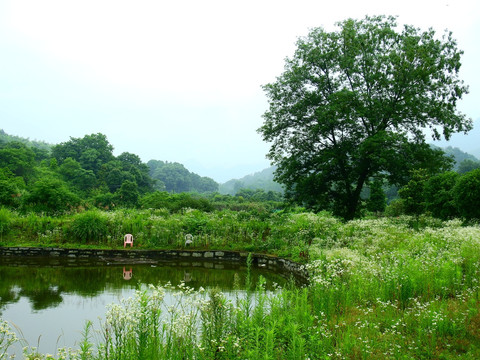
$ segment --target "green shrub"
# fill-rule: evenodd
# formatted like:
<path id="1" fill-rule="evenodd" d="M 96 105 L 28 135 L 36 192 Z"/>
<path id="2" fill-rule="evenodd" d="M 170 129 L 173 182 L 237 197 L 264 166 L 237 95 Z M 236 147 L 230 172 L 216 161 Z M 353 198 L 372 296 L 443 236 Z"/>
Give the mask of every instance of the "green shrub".
<path id="1" fill-rule="evenodd" d="M 138 186 L 136 182 L 128 180 L 125 180 L 122 184 L 120 188 L 115 192 L 114 197 L 119 205 L 127 207 L 137 207 L 139 198 L 140 195 L 138 190 Z"/>
<path id="2" fill-rule="evenodd" d="M 172 197 L 171 210 L 174 212 L 178 212 L 188 208 L 201 210 L 207 212 L 213 211 L 213 205 L 207 199 L 200 197 L 195 196 L 187 193 L 182 193 Z"/>
<path id="3" fill-rule="evenodd" d="M 214 208 L 211 202 L 206 198 L 193 194 L 188 193 L 172 194 L 165 192 L 156 191 L 156 192 L 144 195 L 139 201 L 141 208 L 159 209 L 164 208 L 168 209 L 172 212 L 179 212 L 188 208 L 201 210 L 207 212 L 211 212 Z"/>
<path id="4" fill-rule="evenodd" d="M 145 194 L 140 200 L 140 205 L 142 208 L 151 209 L 155 209 L 168 208 L 171 201 L 170 202 L 170 197 L 169 193 L 165 192 L 155 191 L 156 192 Z"/>
<path id="5" fill-rule="evenodd" d="M 35 183 L 31 189 L 30 194 L 24 199 L 26 207 L 38 212 L 44 212 L 51 215 L 65 212 L 80 204 L 80 200 L 77 195 L 71 192 L 67 185 L 59 179 L 47 176 L 47 177 L 42 178 Z"/>
<path id="6" fill-rule="evenodd" d="M 108 220 L 106 216 L 99 211 L 95 210 L 91 210 L 80 214 L 76 215 L 71 226 L 71 234 L 74 238 L 83 242 L 91 241 L 95 241 L 99 243 L 105 242 L 108 234 Z"/>
<path id="7" fill-rule="evenodd" d="M 385 210 L 385 215 L 391 217 L 395 217 L 400 216 L 405 214 L 405 201 L 402 199 L 393 199 L 387 206 Z"/>
<path id="8" fill-rule="evenodd" d="M 21 193 L 19 188 L 13 179 L 4 179 L 0 178 L 0 202 L 3 206 L 7 206 L 12 208 L 16 208 L 19 206 L 20 202 Z"/>
<path id="9" fill-rule="evenodd" d="M 112 209 L 115 207 L 115 200 L 114 195 L 109 192 L 104 192 L 106 193 L 101 193 L 94 196 L 93 200 L 93 204 L 98 208 L 107 210 Z"/>

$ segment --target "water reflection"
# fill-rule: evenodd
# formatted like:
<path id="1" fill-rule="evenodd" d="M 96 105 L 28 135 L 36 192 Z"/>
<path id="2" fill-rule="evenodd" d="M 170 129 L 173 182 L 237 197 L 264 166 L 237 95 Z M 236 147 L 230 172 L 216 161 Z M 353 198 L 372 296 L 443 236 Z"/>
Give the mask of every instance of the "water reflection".
<path id="1" fill-rule="evenodd" d="M 163 285 L 168 282 L 176 287 L 182 282 L 197 290 L 201 287 L 206 289 L 217 287 L 224 293 L 229 294 L 245 287 L 247 265 L 235 263 L 171 261 L 138 264 L 114 262 L 54 258 L 38 258 L 0 257 L 0 316 L 19 328 L 23 337 L 30 346 L 40 345 L 39 351 L 54 353 L 56 348 L 64 346 L 77 346 L 85 320 L 94 320 L 104 317 L 107 305 L 133 295 L 134 291 L 148 284 Z M 251 271 L 251 284 L 255 287 L 261 275 L 266 279 L 266 290 L 274 290 L 274 284 L 284 285 L 288 281 L 286 276 L 263 268 L 253 267 Z M 16 354 L 21 355 L 21 349 L 17 348 Z"/>
<path id="2" fill-rule="evenodd" d="M 123 279 L 126 280 L 131 280 L 132 276 L 133 276 L 132 269 L 131 267 L 129 270 L 126 270 L 126 267 L 123 267 Z"/>
<path id="3" fill-rule="evenodd" d="M 69 259 L 35 258 L 0 258 L 0 314 L 6 305 L 18 302 L 23 297 L 28 299 L 34 311 L 56 307 L 62 303 L 65 294 L 74 294 L 84 297 L 92 297 L 99 296 L 108 289 L 138 288 L 141 284 L 149 284 L 162 285 L 168 282 L 174 285 L 184 282 L 195 289 L 217 287 L 226 292 L 233 290 L 235 276 L 240 279 L 240 288 L 244 285 L 246 266 L 241 264 L 206 262 L 167 261 L 143 264 L 113 263 L 94 261 L 81 261 Z M 274 283 L 282 285 L 286 282 L 285 275 L 274 273 L 265 269 L 253 268 L 251 272 L 251 280 L 254 287 L 260 275 L 267 279 L 267 289 L 271 289 Z"/>

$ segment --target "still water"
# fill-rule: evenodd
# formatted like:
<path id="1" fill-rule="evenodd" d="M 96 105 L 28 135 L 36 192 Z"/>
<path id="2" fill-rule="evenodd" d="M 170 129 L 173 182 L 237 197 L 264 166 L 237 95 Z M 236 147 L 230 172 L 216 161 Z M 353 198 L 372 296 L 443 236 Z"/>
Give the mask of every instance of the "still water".
<path id="1" fill-rule="evenodd" d="M 138 289 L 149 284 L 163 285 L 169 282 L 175 286 L 182 282 L 195 289 L 202 287 L 206 289 L 217 287 L 228 296 L 233 296 L 237 292 L 244 292 L 247 269 L 246 264 L 215 262 L 190 262 L 168 261 L 140 264 L 77 261 L 47 258 L 0 257 L 0 317 L 9 322 L 24 341 L 23 346 L 37 347 L 40 352 L 53 354 L 58 347 L 77 347 L 86 320 L 91 320 L 97 329 L 104 318 L 107 305 L 131 296 Z M 283 286 L 288 280 L 285 274 L 280 274 L 263 268 L 253 267 L 249 276 L 254 287 L 261 275 L 265 278 L 267 290 L 275 290 L 276 284 Z M 20 345 L 8 352 L 20 354 Z M 237 278 L 236 285 L 233 278 Z"/>

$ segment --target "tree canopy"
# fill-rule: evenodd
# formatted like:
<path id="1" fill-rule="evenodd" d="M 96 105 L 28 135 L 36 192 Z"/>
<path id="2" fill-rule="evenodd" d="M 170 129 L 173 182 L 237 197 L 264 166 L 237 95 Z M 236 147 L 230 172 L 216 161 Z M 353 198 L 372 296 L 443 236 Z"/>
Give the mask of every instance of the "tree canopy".
<path id="1" fill-rule="evenodd" d="M 461 51 L 457 49 L 456 42 L 448 31 L 439 39 L 433 30 L 424 31 L 408 25 L 398 30 L 395 17 L 376 16 L 357 20 L 350 19 L 337 23 L 338 31 L 328 32 L 321 28 L 315 28 L 305 38 L 299 38 L 294 56 L 286 60 L 285 71 L 272 83 L 264 86 L 269 102 L 269 108 L 264 115 L 264 124 L 259 130 L 264 140 L 272 144 L 268 156 L 277 167 L 276 180 L 285 185 L 287 197 L 315 209 L 327 209 L 347 219 L 353 218 L 359 210 L 361 190 L 372 180 L 386 178 L 391 184 L 404 185 L 412 169 L 423 168 L 432 173 L 449 168 L 449 162 L 441 151 L 430 148 L 425 141 L 424 129 L 429 129 L 437 140 L 443 135 L 447 140 L 454 132 L 471 130 L 472 121 L 456 110 L 457 101 L 469 91 L 459 76 Z"/>
<path id="2" fill-rule="evenodd" d="M 142 197 L 150 195 L 155 190 L 167 190 L 171 192 L 179 192 L 192 191 L 200 193 L 212 193 L 218 189 L 218 184 L 212 179 L 191 173 L 180 164 L 151 160 L 148 165 L 142 162 L 139 156 L 125 151 L 117 156 L 113 156 L 113 147 L 107 139 L 106 135 L 99 133 L 77 138 L 72 137 L 67 141 L 56 145 L 34 142 L 18 137 L 10 136 L 0 129 L 0 206 L 6 206 L 24 211 L 40 211 L 53 214 L 96 206 L 105 209 L 143 206 Z M 195 200 L 183 196 L 182 201 L 176 201 L 177 206 L 206 206 Z M 149 164 L 155 171 L 155 178 L 151 177 Z"/>
<path id="3" fill-rule="evenodd" d="M 165 162 L 158 160 L 150 160 L 147 164 L 149 168 L 151 177 L 157 181 L 156 189 L 161 191 L 165 190 L 169 192 L 173 192 L 177 193 L 195 191 L 200 193 L 211 192 L 216 192 L 218 189 L 218 184 L 212 179 L 208 177 L 202 177 L 197 174 L 192 173 L 181 164 L 174 162 Z"/>

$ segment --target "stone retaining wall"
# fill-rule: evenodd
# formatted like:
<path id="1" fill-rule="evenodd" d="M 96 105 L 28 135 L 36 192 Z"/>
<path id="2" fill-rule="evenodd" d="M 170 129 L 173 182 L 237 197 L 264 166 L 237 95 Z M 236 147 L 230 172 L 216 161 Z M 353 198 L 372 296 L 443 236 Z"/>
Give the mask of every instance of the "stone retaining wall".
<path id="1" fill-rule="evenodd" d="M 110 250 L 78 249 L 27 247 L 0 247 L 0 264 L 3 257 L 15 257 L 19 256 L 40 257 L 63 258 L 75 260 L 98 260 L 106 262 L 129 263 L 129 264 L 140 263 L 155 263 L 164 260 L 180 259 L 187 261 L 209 261 L 238 262 L 245 263 L 249 252 L 219 251 L 215 250 L 209 251 L 185 250 L 142 250 L 132 249 Z M 302 265 L 292 261 L 267 255 L 253 253 L 252 257 L 254 265 L 285 273 L 291 273 L 296 277 L 307 279 L 308 274 Z"/>

